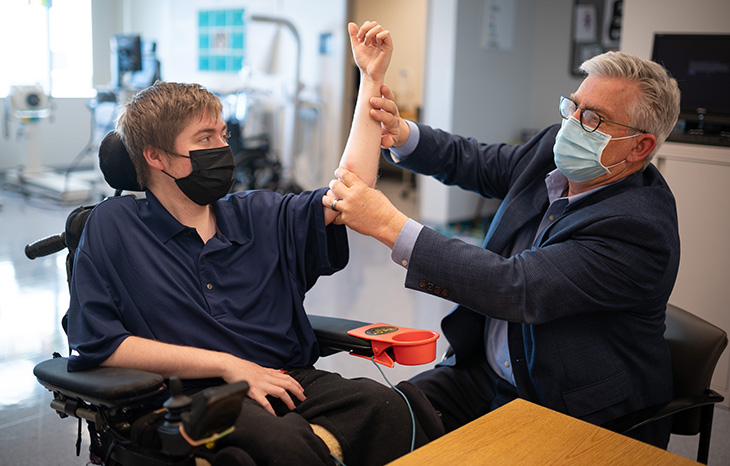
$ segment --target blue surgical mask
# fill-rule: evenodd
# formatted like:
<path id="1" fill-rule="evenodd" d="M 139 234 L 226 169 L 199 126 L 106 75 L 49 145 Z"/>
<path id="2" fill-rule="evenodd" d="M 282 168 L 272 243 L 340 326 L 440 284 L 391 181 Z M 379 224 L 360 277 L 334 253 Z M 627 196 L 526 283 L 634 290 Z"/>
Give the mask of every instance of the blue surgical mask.
<path id="1" fill-rule="evenodd" d="M 585 182 L 606 174 L 610 173 L 610 169 L 625 162 L 625 159 L 613 165 L 606 167 L 601 162 L 601 156 L 609 141 L 633 138 L 641 134 L 615 138 L 597 130 L 590 133 L 582 129 L 580 122 L 573 117 L 563 120 L 561 128 L 557 134 L 553 150 L 555 163 L 559 170 L 570 180 L 576 182 Z"/>

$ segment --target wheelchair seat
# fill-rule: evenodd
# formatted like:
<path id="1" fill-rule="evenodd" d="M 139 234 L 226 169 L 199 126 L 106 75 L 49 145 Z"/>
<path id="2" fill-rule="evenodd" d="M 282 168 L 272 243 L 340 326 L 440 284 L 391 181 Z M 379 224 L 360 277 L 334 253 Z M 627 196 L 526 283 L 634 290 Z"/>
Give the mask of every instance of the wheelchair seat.
<path id="1" fill-rule="evenodd" d="M 183 394 L 181 381 L 174 377 L 166 381 L 160 374 L 139 370 L 111 367 L 102 367 L 76 372 L 67 372 L 68 359 L 56 353 L 53 358 L 37 364 L 33 371 L 40 384 L 53 393 L 52 408 L 63 418 L 71 416 L 79 420 L 79 428 L 76 446 L 79 456 L 82 419 L 87 421 L 91 436 L 90 459 L 93 464 L 136 466 L 194 466 L 198 457 L 212 462 L 215 457 L 212 447 L 215 441 L 232 429 L 248 389 L 246 382 L 208 388 L 190 398 Z M 396 327 L 338 318 L 309 315 L 310 320 L 319 343 L 321 356 L 326 356 L 344 351 L 390 365 L 402 359 L 394 345 L 352 335 L 354 328 L 365 334 L 368 328 L 400 330 Z M 106 135 L 99 148 L 99 162 L 106 181 L 119 195 L 124 191 L 141 191 L 132 162 L 119 136 L 113 131 Z M 69 280 L 73 271 L 73 259 L 87 218 L 94 206 L 81 206 L 68 215 L 64 233 L 42 239 L 25 247 L 26 257 L 33 259 L 67 249 L 67 273 Z M 435 341 L 429 341 L 428 353 L 434 355 L 423 357 L 420 352 L 416 362 L 408 358 L 406 364 L 425 364 L 435 359 Z M 395 346 L 419 347 L 421 341 L 407 340 Z M 437 332 L 431 332 L 430 340 L 438 337 Z M 66 316 L 62 324 L 66 331 Z M 427 331 L 414 331 L 420 335 Z"/>

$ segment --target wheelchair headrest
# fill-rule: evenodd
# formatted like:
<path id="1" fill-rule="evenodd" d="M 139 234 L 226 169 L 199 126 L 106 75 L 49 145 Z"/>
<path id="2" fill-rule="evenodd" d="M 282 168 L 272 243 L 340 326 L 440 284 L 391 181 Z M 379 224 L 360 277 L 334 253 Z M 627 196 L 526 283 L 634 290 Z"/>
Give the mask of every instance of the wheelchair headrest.
<path id="1" fill-rule="evenodd" d="M 144 191 L 138 184 L 136 171 L 127 150 L 118 134 L 114 131 L 110 131 L 104 138 L 99 149 L 99 156 L 100 168 L 106 181 L 112 188 L 131 191 Z"/>

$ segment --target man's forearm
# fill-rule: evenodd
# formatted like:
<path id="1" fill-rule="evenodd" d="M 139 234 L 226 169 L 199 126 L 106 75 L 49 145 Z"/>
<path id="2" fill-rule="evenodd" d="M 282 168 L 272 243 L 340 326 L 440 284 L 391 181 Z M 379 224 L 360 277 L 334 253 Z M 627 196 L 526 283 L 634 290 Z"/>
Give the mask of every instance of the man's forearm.
<path id="1" fill-rule="evenodd" d="M 376 181 L 380 154 L 380 142 L 381 130 L 380 123 L 374 120 L 370 115 L 369 98 L 379 95 L 382 82 L 376 82 L 362 75 L 361 82 L 349 137 L 340 162 L 340 166 L 349 170 L 356 174 L 370 187 L 374 187 Z"/>
<path id="2" fill-rule="evenodd" d="M 177 376 L 184 379 L 223 377 L 223 369 L 226 365 L 226 361 L 233 356 L 224 353 L 192 347 L 173 345 L 156 341 L 133 336 L 128 336 L 102 365 L 107 366 L 122 367 L 143 370 L 160 374 L 164 377 Z"/>

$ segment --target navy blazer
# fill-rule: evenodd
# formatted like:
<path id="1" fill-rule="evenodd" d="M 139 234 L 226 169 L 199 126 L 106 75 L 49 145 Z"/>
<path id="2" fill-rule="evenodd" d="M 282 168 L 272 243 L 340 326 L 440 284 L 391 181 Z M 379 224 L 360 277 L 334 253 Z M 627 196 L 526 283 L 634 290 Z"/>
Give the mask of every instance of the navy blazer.
<path id="1" fill-rule="evenodd" d="M 487 316 L 508 321 L 508 339 L 518 396 L 597 425 L 634 410 L 671 399 L 672 379 L 670 355 L 663 336 L 666 305 L 676 278 L 679 260 L 678 223 L 674 198 L 664 179 L 652 165 L 571 205 L 542 232 L 532 248 L 509 258 L 516 232 L 525 227 L 535 231 L 549 205 L 544 177 L 555 168 L 553 146 L 559 125 L 548 127 L 524 145 L 485 144 L 420 125 L 420 140 L 414 152 L 398 165 L 491 198 L 503 199 L 489 230 L 482 249 L 424 228 L 416 241 L 406 276 L 406 287 L 443 297 L 459 304 L 442 322 L 442 330 L 455 352 L 455 362 L 476 352 L 485 353 L 484 329 Z"/>

